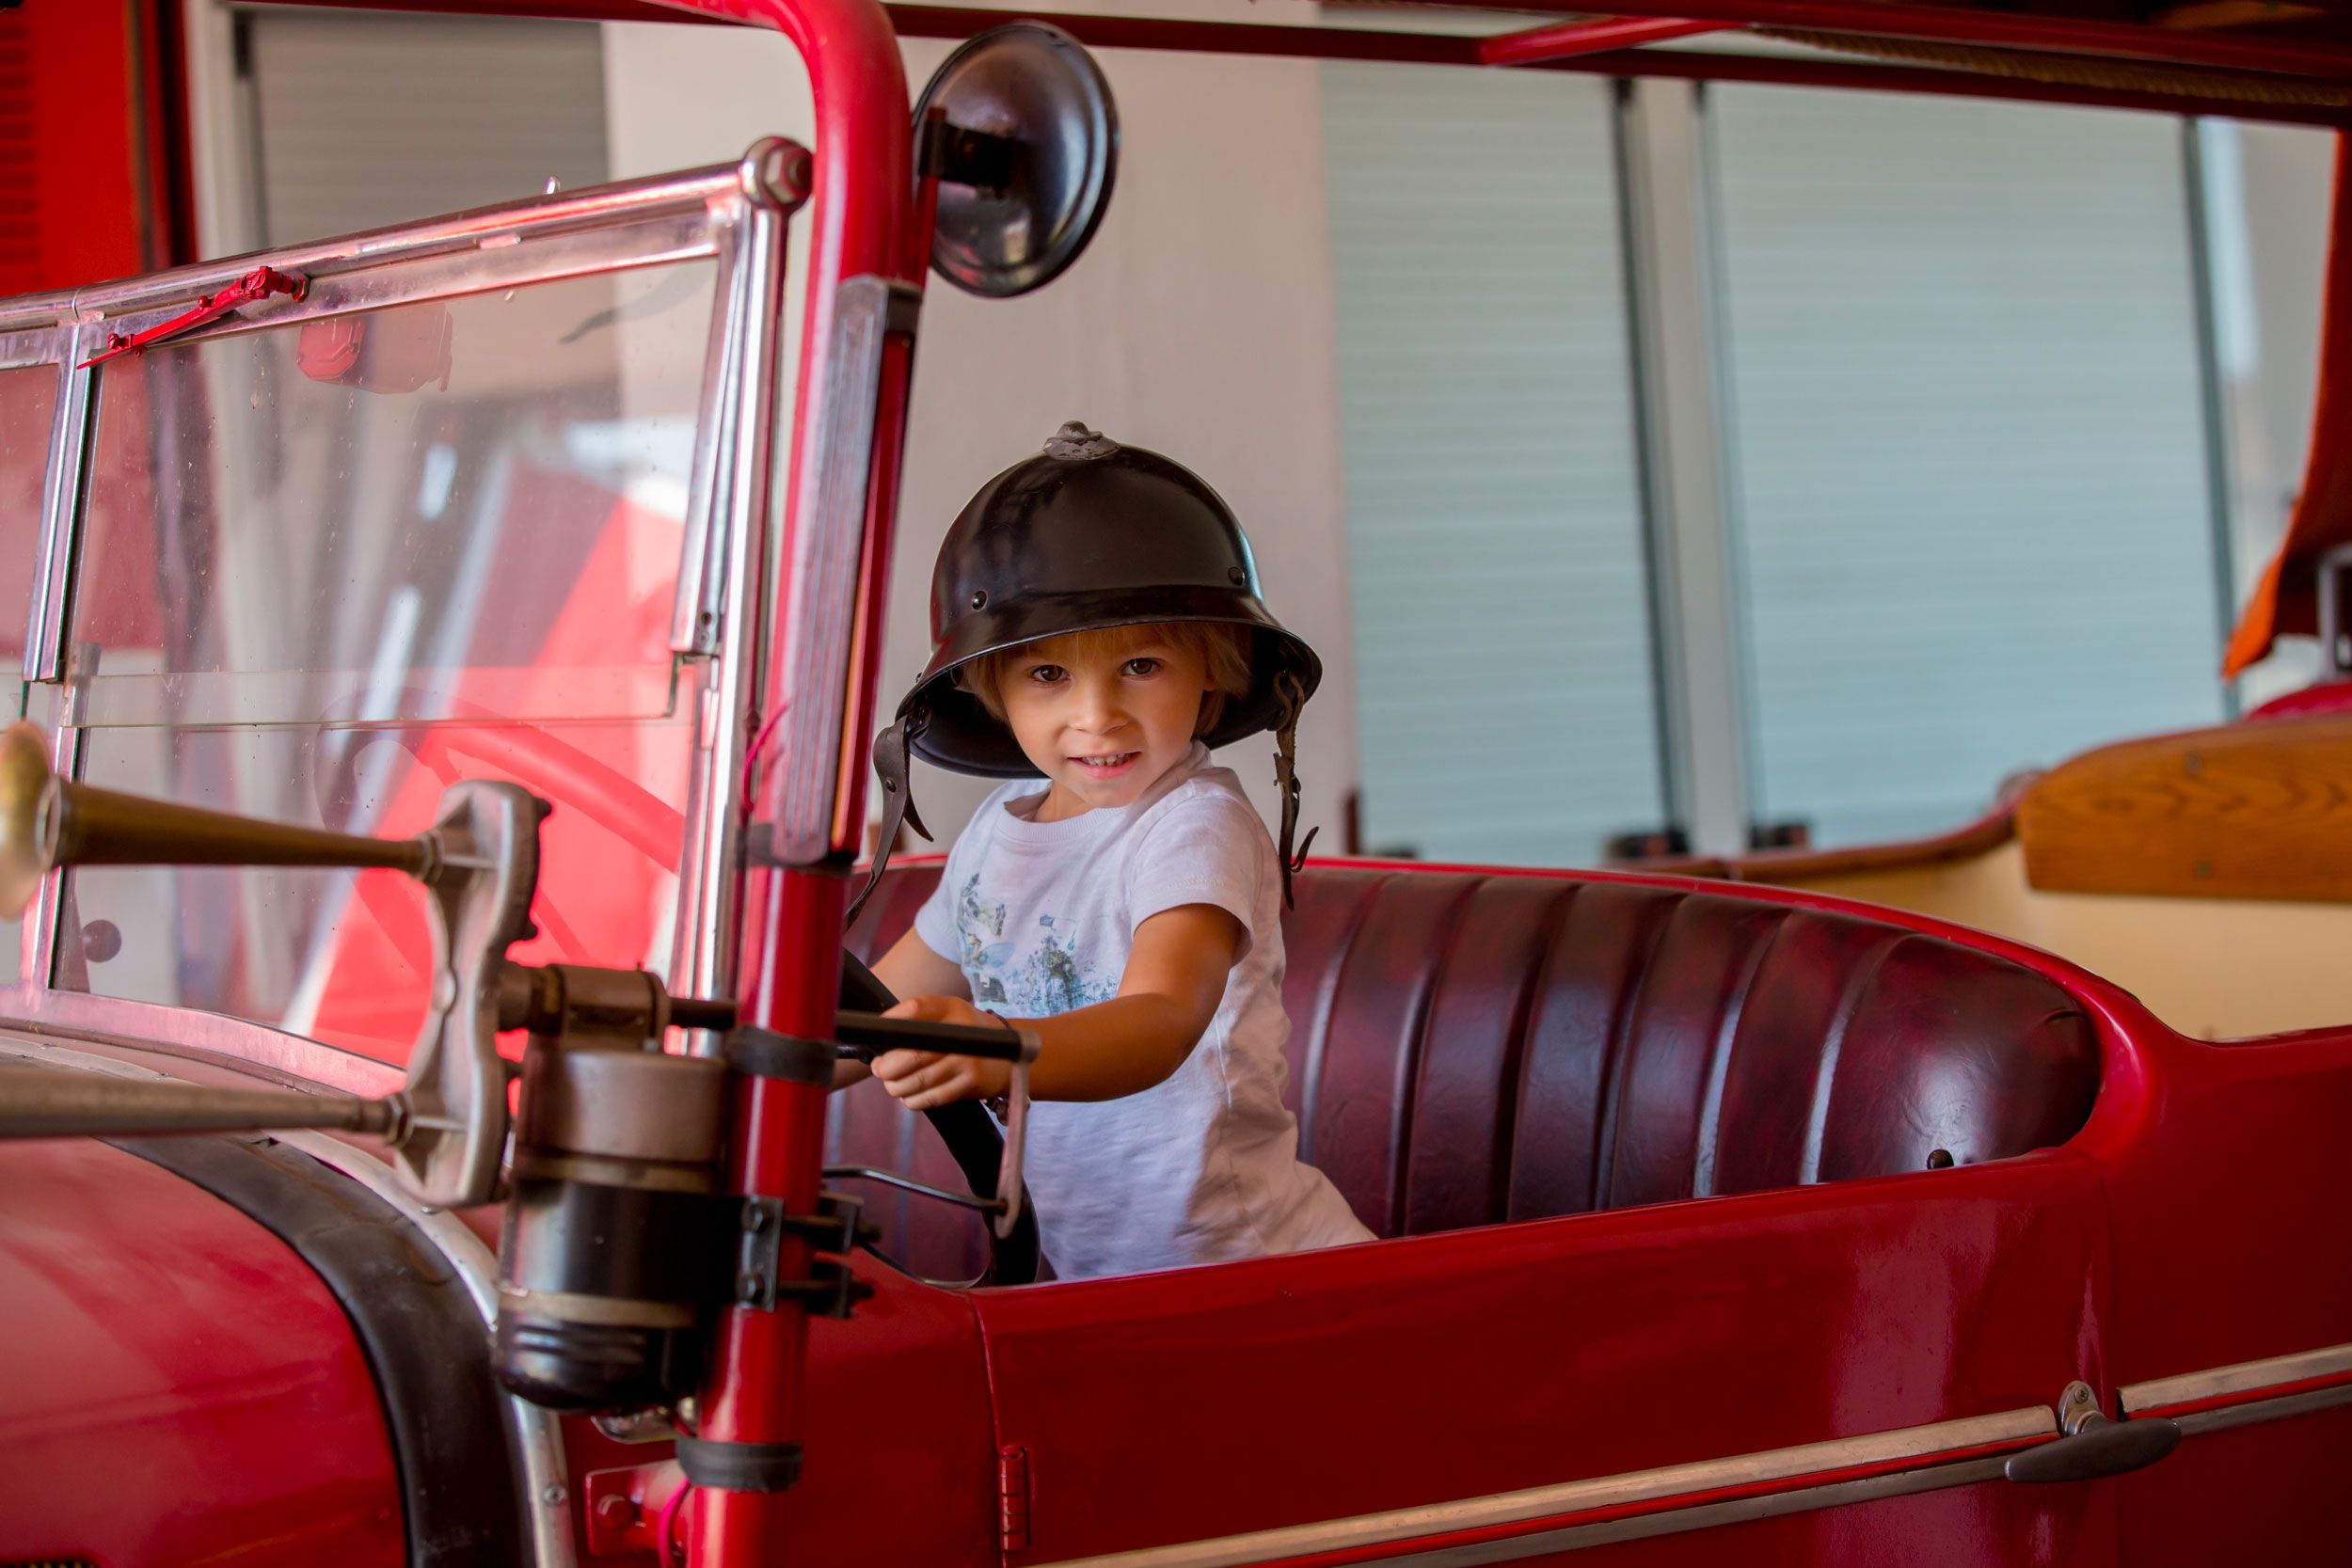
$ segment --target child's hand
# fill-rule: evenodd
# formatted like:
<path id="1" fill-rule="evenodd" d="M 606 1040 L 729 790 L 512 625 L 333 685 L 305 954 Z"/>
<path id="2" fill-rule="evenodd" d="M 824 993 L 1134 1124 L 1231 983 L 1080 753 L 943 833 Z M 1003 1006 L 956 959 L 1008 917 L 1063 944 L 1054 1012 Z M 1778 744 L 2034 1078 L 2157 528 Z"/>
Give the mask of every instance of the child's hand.
<path id="1" fill-rule="evenodd" d="M 1006 1062 L 899 1048 L 880 1054 L 873 1063 L 873 1072 L 889 1093 L 913 1110 L 927 1110 L 968 1099 L 986 1099 L 1009 1092 L 1012 1068 Z M 900 1002 L 887 1010 L 885 1017 L 1001 1029 L 1004 1022 L 958 997 L 921 994 Z"/>

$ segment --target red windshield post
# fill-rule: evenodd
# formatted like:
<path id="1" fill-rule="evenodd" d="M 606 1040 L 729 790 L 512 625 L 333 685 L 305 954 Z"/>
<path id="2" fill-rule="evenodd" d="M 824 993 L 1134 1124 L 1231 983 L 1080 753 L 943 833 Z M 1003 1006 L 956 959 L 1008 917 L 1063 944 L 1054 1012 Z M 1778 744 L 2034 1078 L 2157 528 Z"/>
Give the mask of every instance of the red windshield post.
<path id="1" fill-rule="evenodd" d="M 818 464 L 837 293 L 845 279 L 867 275 L 919 288 L 923 275 L 908 276 L 907 215 L 914 186 L 907 87 L 896 35 L 877 0 L 668 0 L 675 8 L 771 28 L 790 38 L 807 65 L 815 106 L 809 261 L 782 549 L 758 540 L 751 560 L 791 559 L 793 535 L 818 523 Z M 850 842 L 836 865 L 748 868 L 742 884 L 737 973 L 742 1020 L 789 1037 L 830 1038 L 837 988 Z M 699 1403 L 702 1439 L 731 1444 L 778 1445 L 797 1442 L 806 1338 L 806 1315 L 799 1302 L 781 1297 L 771 1311 L 731 1307 L 721 1316 Z M 788 1213 L 814 1213 L 818 1206 L 826 1089 L 773 1078 L 752 1078 L 736 1100 L 729 1170 L 734 1192 L 781 1197 Z M 745 1568 L 791 1560 L 784 1529 L 785 1494 L 698 1488 L 691 1540 L 702 1568 Z M 868 472 L 861 621 L 877 612 L 888 564 L 908 376 L 884 373 Z M 861 825 L 873 693 L 872 658 L 859 657 L 849 668 L 835 821 Z M 807 1277 L 810 1255 L 798 1239 L 786 1240 L 778 1275 Z M 786 674 L 772 659 L 762 680 L 761 712 L 772 714 Z M 785 647 L 776 626 L 755 627 L 755 647 Z"/>

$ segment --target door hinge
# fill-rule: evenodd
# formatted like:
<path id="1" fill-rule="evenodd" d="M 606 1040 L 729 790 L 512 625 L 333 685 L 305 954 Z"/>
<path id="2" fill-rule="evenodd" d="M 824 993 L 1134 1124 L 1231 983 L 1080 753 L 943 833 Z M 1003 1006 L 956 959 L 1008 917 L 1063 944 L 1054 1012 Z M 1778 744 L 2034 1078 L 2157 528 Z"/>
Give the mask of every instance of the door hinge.
<path id="1" fill-rule="evenodd" d="M 1027 1549 L 1030 1540 L 1030 1485 L 1028 1462 L 1025 1448 L 1014 1446 L 999 1449 L 1000 1540 L 1002 1550 L 1008 1554 Z"/>

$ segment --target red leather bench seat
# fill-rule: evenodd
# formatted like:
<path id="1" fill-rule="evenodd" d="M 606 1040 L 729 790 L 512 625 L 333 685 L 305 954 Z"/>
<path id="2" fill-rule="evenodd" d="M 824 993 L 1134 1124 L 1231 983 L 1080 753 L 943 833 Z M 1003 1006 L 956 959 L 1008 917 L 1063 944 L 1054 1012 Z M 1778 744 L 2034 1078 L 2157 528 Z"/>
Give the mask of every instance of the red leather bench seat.
<path id="1" fill-rule="evenodd" d="M 1549 875 L 1316 865 L 1300 876 L 1286 929 L 1291 1104 L 1300 1117 L 1302 1155 L 1326 1172 L 1373 1229 L 1392 1236 L 1927 1168 L 1938 1149 L 1969 1164 L 2061 1143 L 2086 1121 L 2097 1088 L 2097 1048 L 2090 1023 L 2064 990 L 2023 965 L 1884 923 L 1724 894 Z M 953 1167 L 883 1095 L 863 1089 L 835 1106 L 835 1159 L 917 1170 L 953 1187 Z M 939 874 L 935 864 L 894 867 L 851 934 L 851 948 L 872 958 L 904 930 Z M 908 1210 L 894 1233 L 931 1221 Z"/>

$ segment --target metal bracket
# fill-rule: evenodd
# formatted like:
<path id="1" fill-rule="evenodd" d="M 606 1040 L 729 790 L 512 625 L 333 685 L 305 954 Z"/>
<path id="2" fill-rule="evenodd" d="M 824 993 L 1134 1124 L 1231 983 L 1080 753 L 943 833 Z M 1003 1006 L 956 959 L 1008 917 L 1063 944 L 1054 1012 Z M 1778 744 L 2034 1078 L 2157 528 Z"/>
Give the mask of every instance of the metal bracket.
<path id="1" fill-rule="evenodd" d="M 781 1198 L 755 1195 L 743 1198 L 734 1297 L 736 1306 L 752 1310 L 773 1311 L 780 1300 L 796 1299 L 812 1314 L 836 1318 L 850 1317 L 856 1304 L 873 1293 L 873 1289 L 843 1263 L 818 1259 L 808 1279 L 781 1280 L 781 1244 L 787 1235 L 797 1237 L 819 1254 L 844 1255 L 879 1234 L 861 1221 L 862 1199 L 835 1193 L 824 1193 L 816 1214 L 788 1214 Z"/>
<path id="2" fill-rule="evenodd" d="M 2067 1385 L 2055 1410 L 2061 1433 L 2055 1440 L 2016 1453 L 2006 1461 L 2003 1473 L 2010 1481 L 2026 1484 L 2048 1484 L 2101 1479 L 2131 1472 L 2156 1463 L 2177 1447 L 2183 1433 L 2176 1421 L 2159 1417 L 2114 1420 L 2102 1411 L 2097 1394 L 2087 1383 L 2077 1380 Z"/>
<path id="3" fill-rule="evenodd" d="M 2352 676 L 2352 545 L 2330 549 L 2320 557 L 2315 568 L 2315 594 L 2317 606 L 2317 627 L 2322 654 L 2322 680 L 2333 680 Z"/>

